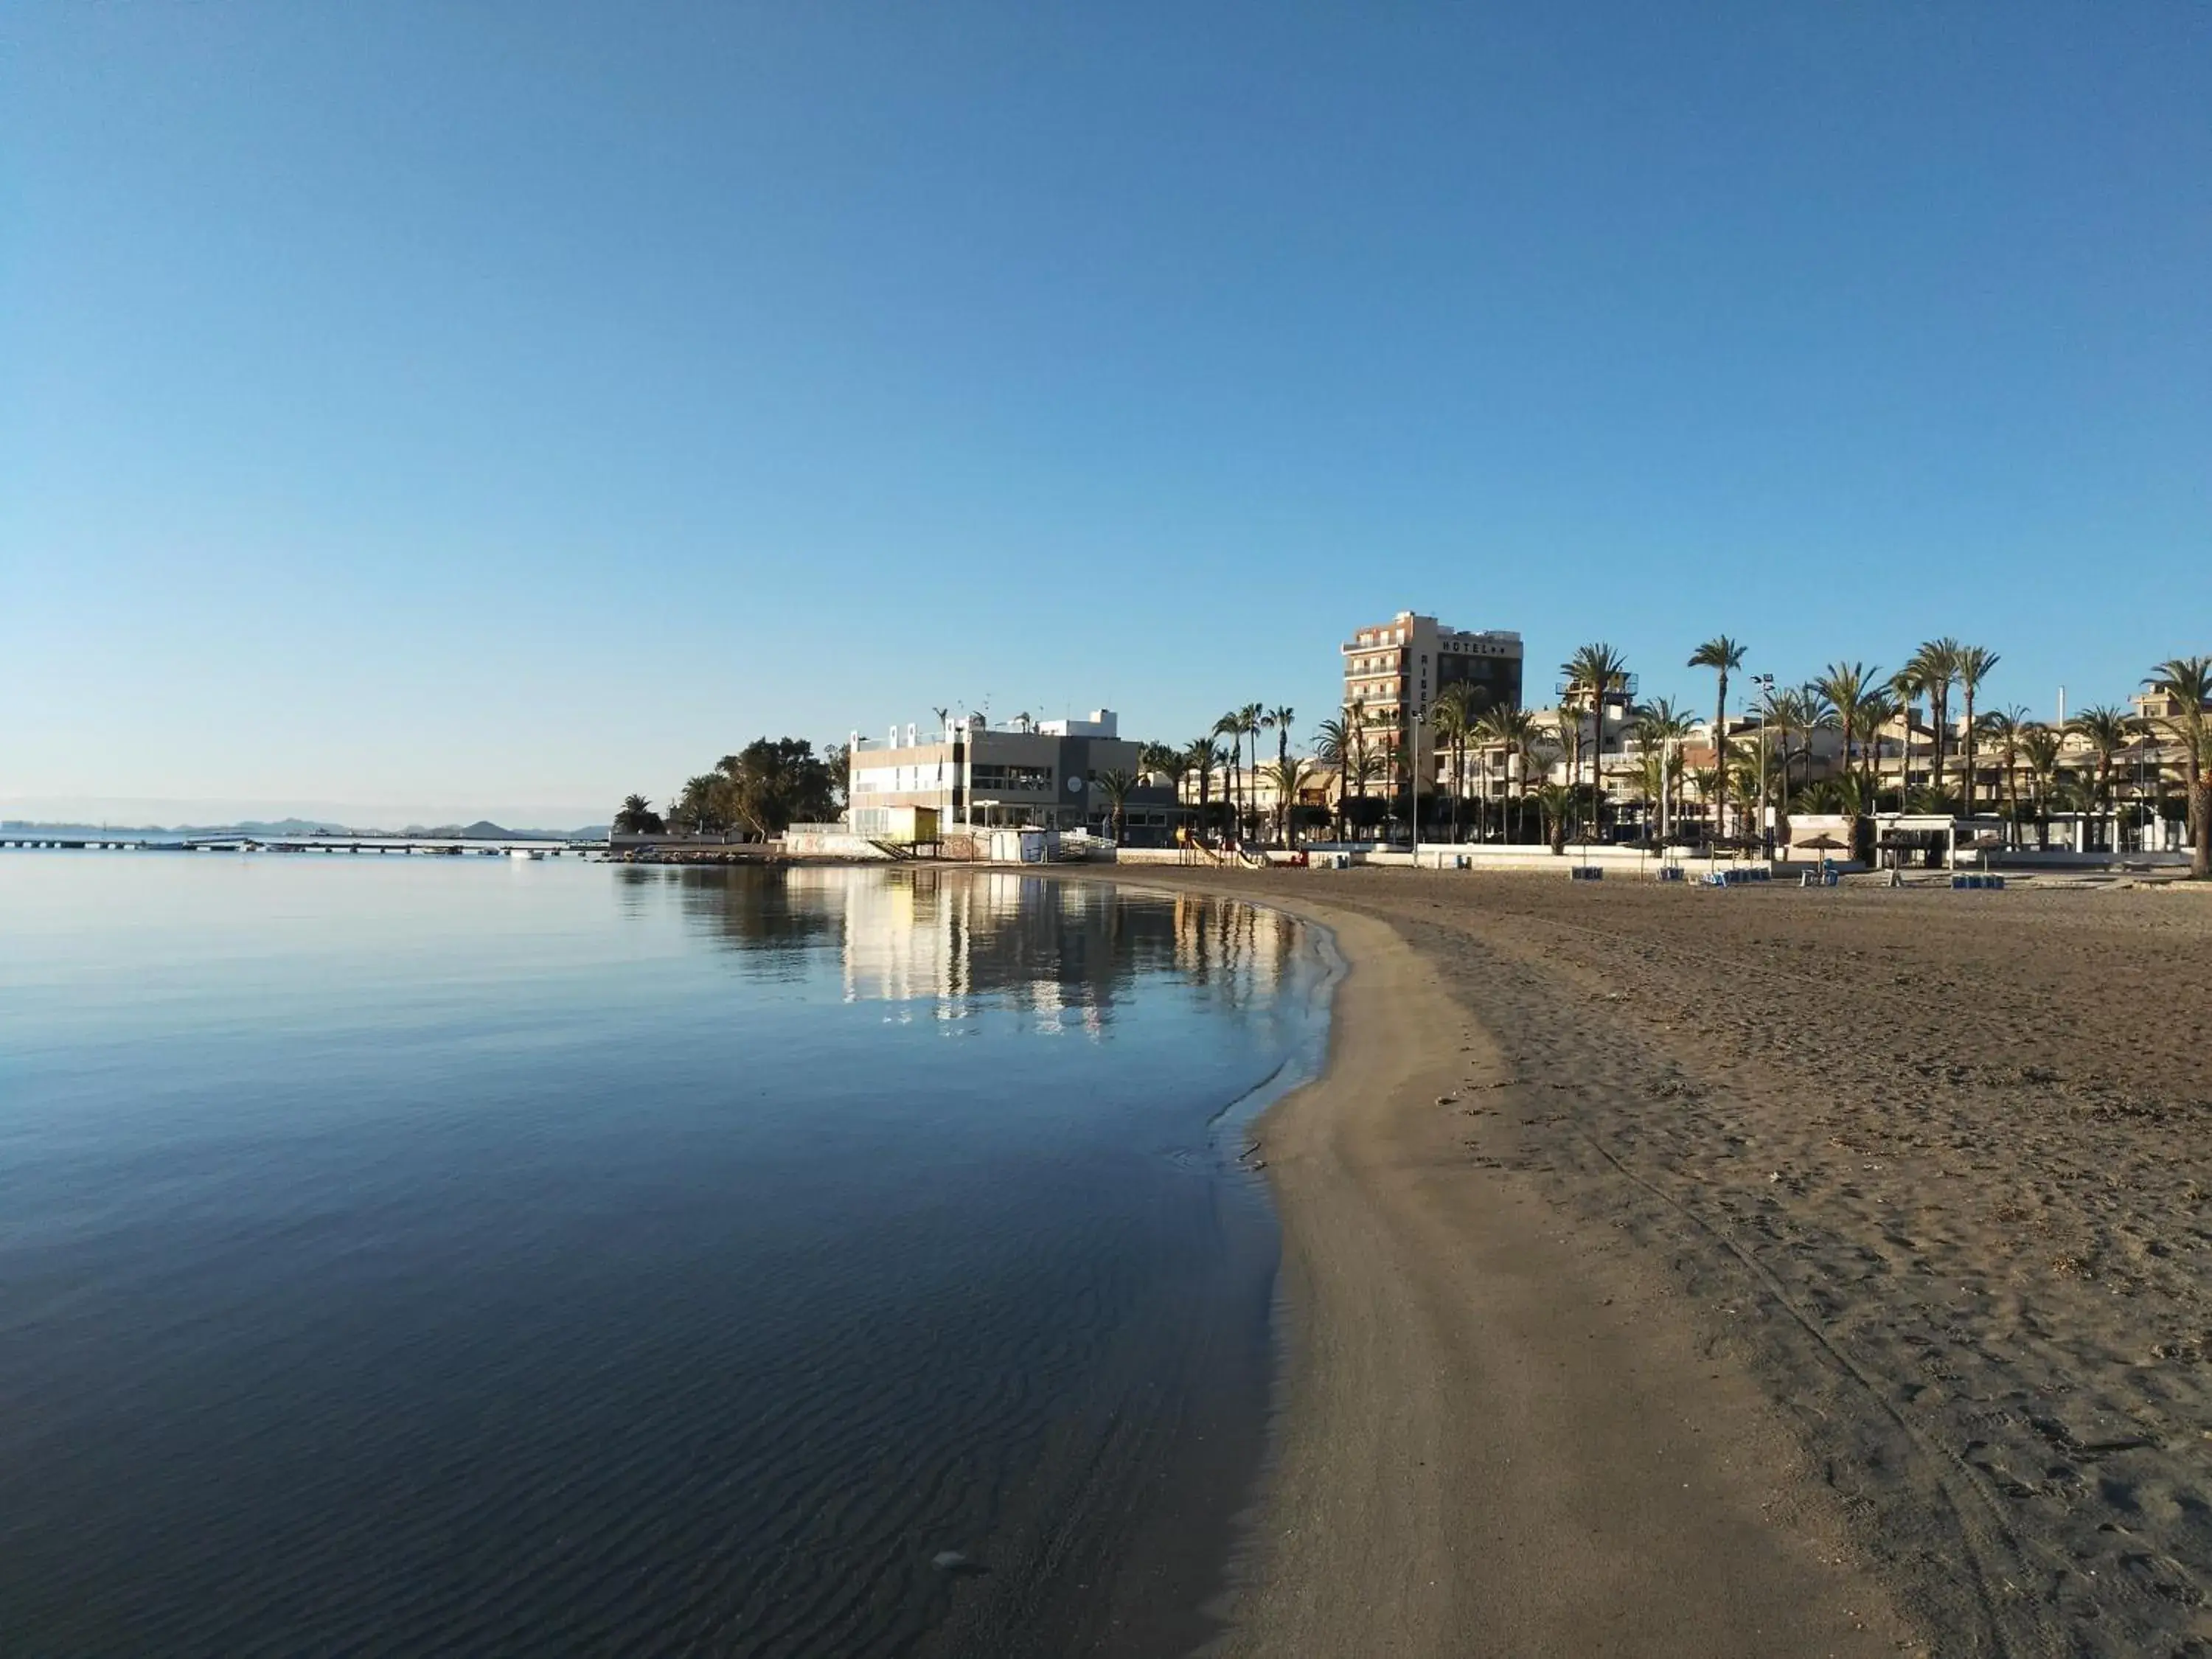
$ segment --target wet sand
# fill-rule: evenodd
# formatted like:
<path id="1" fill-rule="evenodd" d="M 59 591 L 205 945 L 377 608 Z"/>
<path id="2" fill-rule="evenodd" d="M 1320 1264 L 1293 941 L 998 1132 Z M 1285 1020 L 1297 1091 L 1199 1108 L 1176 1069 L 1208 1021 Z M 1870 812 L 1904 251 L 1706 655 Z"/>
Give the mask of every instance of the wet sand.
<path id="1" fill-rule="evenodd" d="M 1262 896 L 1333 927 L 1348 962 L 1325 1076 L 1278 1106 L 1255 1130 L 1284 1225 L 1290 1359 L 1280 1443 L 1223 1654 L 2112 1655 L 2204 1651 L 2212 1573 L 2212 896 L 2157 892 L 1700 890 L 1498 875 L 1145 871 L 1139 879 Z"/>

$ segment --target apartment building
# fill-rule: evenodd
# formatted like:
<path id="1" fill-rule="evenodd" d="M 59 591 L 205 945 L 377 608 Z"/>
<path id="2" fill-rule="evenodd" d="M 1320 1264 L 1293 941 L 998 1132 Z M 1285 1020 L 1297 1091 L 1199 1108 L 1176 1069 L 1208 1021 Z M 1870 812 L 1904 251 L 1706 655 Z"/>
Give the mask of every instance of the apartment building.
<path id="1" fill-rule="evenodd" d="M 1429 714 L 1437 698 L 1451 685 L 1468 685 L 1478 708 L 1520 706 L 1522 696 L 1523 647 L 1518 632 L 1501 630 L 1470 631 L 1444 627 L 1437 618 L 1407 611 L 1384 623 L 1358 629 L 1341 647 L 1344 706 L 1359 712 L 1370 751 L 1384 757 L 1393 776 L 1402 776 L 1398 758 L 1410 711 L 1422 715 L 1415 763 L 1421 776 L 1436 777 L 1437 750 Z"/>

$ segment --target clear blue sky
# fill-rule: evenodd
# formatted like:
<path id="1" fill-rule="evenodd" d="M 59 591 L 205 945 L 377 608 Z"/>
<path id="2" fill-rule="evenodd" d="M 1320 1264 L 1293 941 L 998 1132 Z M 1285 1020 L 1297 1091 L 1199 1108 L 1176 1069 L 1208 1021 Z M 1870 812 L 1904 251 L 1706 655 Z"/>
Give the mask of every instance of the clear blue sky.
<path id="1" fill-rule="evenodd" d="M 17 0 L 0 28 L 0 812 L 153 801 L 592 820 L 629 787 L 656 796 L 758 732 L 836 738 L 952 702 L 1048 714 L 1110 703 L 1139 735 L 1185 738 L 1247 700 L 1330 712 L 1344 631 L 1406 605 L 1527 635 L 1535 689 L 1577 642 L 1611 640 L 1657 692 L 1707 703 L 1711 677 L 1680 666 L 1698 639 L 1725 629 L 1786 679 L 1844 656 L 1893 666 L 1919 637 L 1953 632 L 2003 653 L 1994 701 L 2118 700 L 2159 657 L 2212 648 L 2212 10 L 2200 4 L 1358 6 L 90 3 Z"/>

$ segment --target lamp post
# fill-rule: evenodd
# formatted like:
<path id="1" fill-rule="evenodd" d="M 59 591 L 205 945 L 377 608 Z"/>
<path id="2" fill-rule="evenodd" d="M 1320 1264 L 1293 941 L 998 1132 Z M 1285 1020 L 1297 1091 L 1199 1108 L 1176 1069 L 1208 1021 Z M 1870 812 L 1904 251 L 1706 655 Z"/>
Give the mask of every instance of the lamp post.
<path id="1" fill-rule="evenodd" d="M 1771 672 L 1752 676 L 1753 683 L 1760 688 L 1761 704 L 1759 802 L 1761 842 L 1764 858 L 1770 865 L 1773 857 L 1773 839 L 1769 812 L 1769 790 L 1767 744 L 1771 719 L 1771 696 L 1775 678 Z"/>
<path id="2" fill-rule="evenodd" d="M 1411 743 L 1407 761 L 1408 811 L 1412 866 L 1418 871 L 1419 842 L 1419 738 L 1424 711 L 1418 704 L 1410 704 L 1410 727 Z"/>

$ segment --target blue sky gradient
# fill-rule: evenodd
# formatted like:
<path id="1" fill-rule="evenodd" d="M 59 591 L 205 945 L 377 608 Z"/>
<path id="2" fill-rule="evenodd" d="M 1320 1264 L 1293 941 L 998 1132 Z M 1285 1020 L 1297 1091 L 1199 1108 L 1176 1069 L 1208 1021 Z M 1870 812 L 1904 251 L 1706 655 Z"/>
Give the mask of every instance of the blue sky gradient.
<path id="1" fill-rule="evenodd" d="M 1139 735 L 1188 738 L 1232 703 L 1293 703 L 1307 726 L 1332 710 L 1343 633 L 1406 605 L 1527 635 L 1535 690 L 1579 641 L 1611 640 L 1656 693 L 1708 703 L 1711 677 L 1680 665 L 1699 639 L 1725 629 L 1785 680 L 1843 656 L 1893 666 L 1921 637 L 1952 632 L 2004 653 L 1986 702 L 2120 700 L 2155 659 L 2212 644 L 2212 11 L 2196 5 L 1348 7 L 28 4 L 0 16 L 0 813 L 320 808 L 358 817 L 597 818 L 628 788 L 654 795 L 761 732 L 833 738 L 951 703 L 1052 715 L 1109 703 Z"/>

